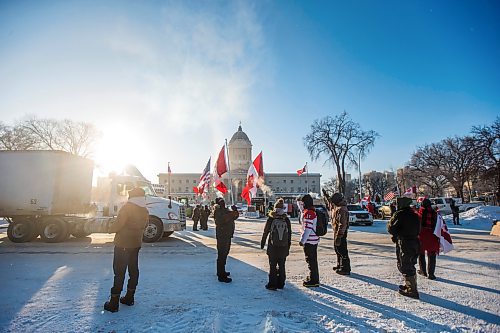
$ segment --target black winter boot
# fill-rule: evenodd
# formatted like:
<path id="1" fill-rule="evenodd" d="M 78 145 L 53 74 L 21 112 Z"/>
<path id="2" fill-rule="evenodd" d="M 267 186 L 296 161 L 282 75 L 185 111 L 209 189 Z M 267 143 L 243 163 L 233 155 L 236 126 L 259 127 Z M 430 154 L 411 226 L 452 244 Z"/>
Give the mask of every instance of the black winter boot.
<path id="1" fill-rule="evenodd" d="M 429 255 L 429 262 L 428 271 L 429 273 L 428 278 L 431 280 L 435 280 L 436 278 L 435 274 L 436 262 L 436 256 L 435 254 L 433 255 Z"/>
<path id="2" fill-rule="evenodd" d="M 420 254 L 418 258 L 419 270 L 418 269 L 417 273 L 423 276 L 427 277 L 426 262 L 425 258 L 425 254 Z"/>
<path id="3" fill-rule="evenodd" d="M 133 289 L 127 289 L 127 292 L 125 296 L 120 298 L 120 303 L 130 306 L 134 305 L 134 300 L 135 290 Z"/>
<path id="4" fill-rule="evenodd" d="M 119 309 L 119 299 L 120 295 L 118 294 L 112 294 L 109 301 L 105 302 L 104 306 L 104 310 L 112 312 L 117 312 Z"/>
<path id="5" fill-rule="evenodd" d="M 405 287 L 407 287 L 403 289 L 399 289 L 398 293 L 404 296 L 416 299 L 419 299 L 419 294 L 417 290 L 417 284 L 416 275 L 409 277 L 405 277 Z"/>

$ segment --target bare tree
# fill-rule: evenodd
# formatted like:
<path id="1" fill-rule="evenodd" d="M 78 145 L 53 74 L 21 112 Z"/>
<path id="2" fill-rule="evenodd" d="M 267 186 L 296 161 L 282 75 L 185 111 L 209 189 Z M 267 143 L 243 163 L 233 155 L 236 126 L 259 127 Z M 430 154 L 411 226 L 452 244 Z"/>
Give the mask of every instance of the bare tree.
<path id="1" fill-rule="evenodd" d="M 33 149 L 36 145 L 36 140 L 31 136 L 29 132 L 25 130 L 22 126 L 17 125 L 13 126 L 8 126 L 0 122 L 0 149 L 7 150 L 24 150 Z"/>
<path id="2" fill-rule="evenodd" d="M 466 182 L 477 175 L 481 164 L 482 156 L 480 150 L 476 149 L 474 141 L 471 137 L 458 137 L 448 138 L 442 141 L 440 145 L 441 149 L 437 154 L 440 156 L 441 166 L 441 171 L 448 181 L 454 188 L 458 196 L 464 200 L 464 193 L 463 188 Z"/>
<path id="3" fill-rule="evenodd" d="M 483 177 L 487 180 L 492 176 L 496 183 L 496 188 L 497 202 L 500 202 L 500 117 L 497 117 L 494 123 L 490 126 L 476 126 L 472 128 L 473 139 L 477 148 L 480 150 L 485 158 L 484 163 Z"/>
<path id="4" fill-rule="evenodd" d="M 34 117 L 32 117 L 22 122 L 21 126 L 35 139 L 39 146 L 38 149 L 59 150 L 63 150 L 61 146 L 59 141 L 58 134 L 59 125 L 56 119 L 41 119 Z"/>
<path id="5" fill-rule="evenodd" d="M 91 155 L 93 145 L 100 134 L 93 124 L 82 122 L 76 122 L 66 119 L 59 124 L 57 135 L 59 144 L 63 150 L 79 156 L 88 157 Z"/>
<path id="6" fill-rule="evenodd" d="M 386 192 L 387 192 L 395 186 L 394 176 L 391 173 L 389 176 L 387 172 L 372 171 L 363 176 L 363 181 L 366 185 L 368 190 L 369 195 L 373 198 L 378 194 L 382 198 Z"/>
<path id="7" fill-rule="evenodd" d="M 336 168 L 339 192 L 345 194 L 346 190 L 346 167 L 349 165 L 357 165 L 358 154 L 363 157 L 373 145 L 378 134 L 374 130 L 366 131 L 362 131 L 360 125 L 354 122 L 349 117 L 345 110 L 343 113 L 333 118 L 329 116 L 314 121 L 311 127 L 310 133 L 305 136 L 303 140 L 312 160 L 318 160 L 323 154 L 326 158 L 325 164 L 329 162 Z"/>
<path id="8" fill-rule="evenodd" d="M 448 183 L 448 182 L 442 171 L 443 157 L 440 151 L 443 149 L 441 144 L 431 144 L 418 148 L 416 152 L 411 157 L 406 174 L 408 180 L 412 180 L 414 184 L 423 184 L 428 189 L 432 196 L 442 196 L 444 188 Z"/>

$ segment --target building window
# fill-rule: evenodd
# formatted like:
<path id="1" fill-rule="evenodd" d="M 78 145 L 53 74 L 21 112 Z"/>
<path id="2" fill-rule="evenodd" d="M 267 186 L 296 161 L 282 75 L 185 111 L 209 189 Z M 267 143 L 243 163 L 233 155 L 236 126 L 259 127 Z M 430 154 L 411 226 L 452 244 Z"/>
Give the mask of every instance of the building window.
<path id="1" fill-rule="evenodd" d="M 188 192 L 188 187 L 186 187 L 185 190 L 185 192 Z"/>
<path id="2" fill-rule="evenodd" d="M 306 185 L 307 184 L 307 180 L 305 180 Z"/>
<path id="3" fill-rule="evenodd" d="M 290 183 L 292 183 L 292 185 L 294 181 L 292 180 L 294 179 L 290 180 Z"/>
<path id="4" fill-rule="evenodd" d="M 291 187 L 290 190 L 290 192 L 294 192 L 294 187 Z"/>
<path id="5" fill-rule="evenodd" d="M 312 180 L 313 185 L 315 182 L 315 180 Z"/>
<path id="6" fill-rule="evenodd" d="M 193 184 L 196 184 L 196 180 L 193 180 Z"/>
<path id="7" fill-rule="evenodd" d="M 283 182 L 284 183 L 286 184 L 286 179 L 284 179 Z"/>
<path id="8" fill-rule="evenodd" d="M 271 184 L 272 184 L 272 181 L 270 179 L 268 183 Z"/>

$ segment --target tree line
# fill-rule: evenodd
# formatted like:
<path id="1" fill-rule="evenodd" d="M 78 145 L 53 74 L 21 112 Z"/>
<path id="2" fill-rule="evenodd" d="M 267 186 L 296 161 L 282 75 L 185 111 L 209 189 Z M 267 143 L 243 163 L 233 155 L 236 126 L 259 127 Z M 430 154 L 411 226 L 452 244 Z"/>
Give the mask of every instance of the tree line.
<path id="1" fill-rule="evenodd" d="M 346 177 L 346 167 L 352 167 L 360 171 L 360 163 L 367 155 L 373 147 L 379 134 L 372 130 L 363 130 L 359 124 L 351 120 L 348 114 L 344 111 L 340 115 L 325 117 L 314 121 L 308 134 L 303 138 L 305 146 L 313 162 L 325 157 L 325 164 L 329 164 L 335 168 L 338 177 L 329 180 L 322 186 L 332 191 L 339 191 L 349 198 L 354 197 L 354 193 L 359 191 L 356 183 L 361 177 L 365 194 L 373 195 L 378 194 L 382 196 L 395 188 L 404 191 L 409 187 L 416 186 L 420 194 L 435 196 L 442 196 L 446 188 L 451 186 L 459 197 L 465 199 L 465 188 L 470 199 L 476 193 L 483 193 L 494 192 L 499 203 L 500 189 L 500 116 L 491 125 L 473 126 L 470 133 L 466 135 L 449 137 L 437 142 L 418 147 L 404 167 L 395 172 L 383 172 L 373 171 L 362 176 L 356 180 L 349 181 Z"/>
<path id="2" fill-rule="evenodd" d="M 30 117 L 10 125 L 0 122 L 0 150 L 59 150 L 83 157 L 88 157 L 92 156 L 94 145 L 101 134 L 93 124 L 85 122 L 73 121 L 68 119 L 60 120 L 45 118 Z"/>

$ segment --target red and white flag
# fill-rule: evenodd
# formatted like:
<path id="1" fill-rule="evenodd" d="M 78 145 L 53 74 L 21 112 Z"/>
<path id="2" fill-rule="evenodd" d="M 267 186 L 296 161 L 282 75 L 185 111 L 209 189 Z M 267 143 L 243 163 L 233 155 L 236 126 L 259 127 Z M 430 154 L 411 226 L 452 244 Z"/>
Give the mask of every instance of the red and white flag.
<path id="1" fill-rule="evenodd" d="M 214 181 L 213 186 L 219 191 L 224 194 L 228 192 L 228 190 L 224 183 L 223 183 L 221 179 L 222 175 L 226 173 L 228 169 L 227 166 L 225 155 L 225 147 L 224 145 L 219 153 L 214 169 L 213 179 Z"/>
<path id="2" fill-rule="evenodd" d="M 297 170 L 298 177 L 299 176 L 301 176 L 305 171 L 306 173 L 306 170 L 307 164 L 301 169 Z"/>
<path id="3" fill-rule="evenodd" d="M 452 243 L 452 239 L 445 222 L 441 215 L 438 212 L 437 217 L 437 221 L 434 233 L 440 240 L 440 254 L 445 254 L 453 250 L 454 248 L 453 244 Z"/>
<path id="4" fill-rule="evenodd" d="M 264 172 L 263 169 L 263 165 L 262 152 L 255 158 L 252 164 L 251 164 L 247 173 L 247 182 L 246 186 L 242 189 L 241 197 L 245 199 L 250 206 L 251 203 L 251 199 L 256 197 L 257 191 L 258 186 L 259 188 L 259 182 L 263 181 Z"/>
<path id="5" fill-rule="evenodd" d="M 207 164 L 200 177 L 200 181 L 198 185 L 197 186 L 193 188 L 193 191 L 199 195 L 204 193 L 207 188 L 208 190 L 208 186 L 210 182 L 210 163 L 211 159 L 210 157 L 207 163 Z"/>

